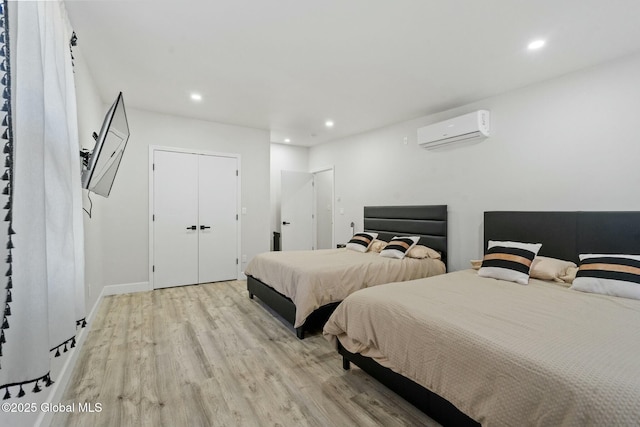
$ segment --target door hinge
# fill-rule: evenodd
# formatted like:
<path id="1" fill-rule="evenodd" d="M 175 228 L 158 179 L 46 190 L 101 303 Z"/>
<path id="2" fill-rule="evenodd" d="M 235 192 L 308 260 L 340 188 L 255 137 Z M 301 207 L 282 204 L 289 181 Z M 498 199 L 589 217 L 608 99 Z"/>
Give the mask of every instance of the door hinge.
<path id="1" fill-rule="evenodd" d="M 236 216 L 236 220 L 240 219 L 239 218 L 237 213 Z"/>
<path id="2" fill-rule="evenodd" d="M 152 272 L 155 272 L 155 265 L 153 265 L 152 268 Z"/>
<path id="3" fill-rule="evenodd" d="M 234 171 L 236 172 L 236 176 L 239 176 L 239 174 L 238 170 Z"/>
<path id="4" fill-rule="evenodd" d="M 155 221 L 155 214 L 153 214 L 152 217 L 152 221 Z"/>
<path id="5" fill-rule="evenodd" d="M 153 163 L 152 166 L 152 170 L 155 170 L 155 163 Z"/>
<path id="6" fill-rule="evenodd" d="M 236 266 L 238 263 L 238 258 L 236 258 Z"/>

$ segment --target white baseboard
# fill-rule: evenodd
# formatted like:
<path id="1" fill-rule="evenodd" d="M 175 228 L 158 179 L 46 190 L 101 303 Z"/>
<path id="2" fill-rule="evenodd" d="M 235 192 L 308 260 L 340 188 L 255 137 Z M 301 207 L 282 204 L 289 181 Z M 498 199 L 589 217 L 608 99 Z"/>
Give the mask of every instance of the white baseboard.
<path id="1" fill-rule="evenodd" d="M 100 304 L 102 300 L 105 295 L 104 292 L 104 288 L 103 288 L 89 314 L 86 318 L 87 323 L 87 327 L 90 327 L 96 314 Z"/>
<path id="2" fill-rule="evenodd" d="M 104 286 L 102 293 L 103 296 L 124 294 L 148 291 L 152 290 L 149 282 L 138 282 L 136 283 L 130 283 L 124 284 L 110 285 Z"/>

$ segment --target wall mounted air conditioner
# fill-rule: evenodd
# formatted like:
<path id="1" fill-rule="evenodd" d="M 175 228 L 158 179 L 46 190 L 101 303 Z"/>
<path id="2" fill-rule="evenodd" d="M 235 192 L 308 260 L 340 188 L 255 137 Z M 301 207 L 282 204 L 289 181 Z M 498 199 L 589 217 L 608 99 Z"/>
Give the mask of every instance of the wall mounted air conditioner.
<path id="1" fill-rule="evenodd" d="M 482 139 L 488 137 L 490 133 L 490 113 L 486 110 L 480 110 L 421 128 L 417 129 L 417 141 L 420 146 L 427 149 L 434 148 L 460 141 L 468 141 Z"/>

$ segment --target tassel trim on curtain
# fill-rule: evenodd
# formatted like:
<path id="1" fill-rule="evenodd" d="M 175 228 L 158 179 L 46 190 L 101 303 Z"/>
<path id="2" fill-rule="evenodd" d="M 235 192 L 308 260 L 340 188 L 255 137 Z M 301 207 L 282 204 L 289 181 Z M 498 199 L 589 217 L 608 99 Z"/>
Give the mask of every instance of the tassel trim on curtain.
<path id="1" fill-rule="evenodd" d="M 5 289 L 6 295 L 2 321 L 0 328 L 0 357 L 2 357 L 2 348 L 6 341 L 4 330 L 10 328 L 9 317 L 11 316 L 12 290 L 12 251 L 13 247 L 12 236 L 16 233 L 13 229 L 12 213 L 13 199 L 13 182 L 14 146 L 11 103 L 11 77 L 9 31 L 8 20 L 6 16 L 7 0 L 0 4 L 0 75 L 1 73 L 0 83 L 3 87 L 2 91 L 1 126 L 5 127 L 1 137 L 4 142 L 3 154 L 5 155 L 5 170 L 0 179 L 6 183 L 1 193 L 8 196 L 8 201 L 4 207 L 7 212 L 3 221 L 8 222 L 6 246 L 8 254 L 5 260 L 7 267 L 5 275 L 7 277 Z"/>
<path id="2" fill-rule="evenodd" d="M 70 338 L 57 346 L 51 349 L 50 348 L 50 352 L 56 351 L 54 357 L 58 357 L 61 355 L 60 350 L 63 349 L 63 352 L 67 352 L 70 348 L 74 348 L 76 344 L 76 340 L 74 335 L 74 337 Z"/>
<path id="3" fill-rule="evenodd" d="M 73 336 L 57 346 L 50 349 L 50 353 L 55 351 L 54 357 L 59 357 L 61 354 L 61 348 L 63 353 L 68 351 L 71 348 L 75 348 L 76 342 L 76 338 L 77 337 Z M 85 318 L 76 321 L 76 328 L 82 328 L 86 327 L 87 323 Z"/>
<path id="4" fill-rule="evenodd" d="M 23 397 L 26 393 L 24 390 L 24 386 L 33 383 L 35 383 L 31 391 L 37 393 L 42 390 L 41 385 L 48 387 L 55 382 L 50 377 L 50 372 L 45 375 L 38 378 L 17 383 L 5 384 L 0 386 L 0 390 L 4 389 L 3 400 L 9 399 L 13 397 Z M 58 357 L 76 346 L 76 337 L 74 336 L 59 345 L 51 349 L 50 352 L 55 352 L 54 357 Z M 76 321 L 76 328 L 83 328 L 87 326 L 86 318 L 81 319 Z M 15 387 L 20 387 L 18 392 L 15 396 L 10 392 L 13 387 L 15 394 Z"/>
<path id="5" fill-rule="evenodd" d="M 41 377 L 34 379 L 15 383 L 0 385 L 0 391 L 4 389 L 3 400 L 9 399 L 13 397 L 23 397 L 26 393 L 24 389 L 25 386 L 34 383 L 34 387 L 30 390 L 34 393 L 39 393 L 42 389 L 42 385 L 48 387 L 55 382 L 50 378 L 50 372 Z M 76 346 L 76 337 L 73 336 L 59 345 L 51 349 L 50 352 L 55 352 L 54 357 L 58 357 Z M 86 318 L 81 319 L 76 321 L 76 328 L 83 328 L 87 326 Z M 15 394 L 15 387 L 19 387 L 17 394 Z M 11 393 L 12 388 L 14 394 Z"/>
<path id="6" fill-rule="evenodd" d="M 30 390 L 34 393 L 38 393 L 42 390 L 41 386 L 48 387 L 54 383 L 50 377 L 50 373 L 48 373 L 41 377 L 34 379 L 17 383 L 7 384 L 3 385 L 0 389 L 4 389 L 3 400 L 7 400 L 13 397 L 23 397 L 26 394 L 24 390 L 24 386 L 35 383 L 33 388 Z M 16 387 L 18 387 L 17 394 L 16 394 Z M 15 396 L 11 395 L 12 390 Z"/>

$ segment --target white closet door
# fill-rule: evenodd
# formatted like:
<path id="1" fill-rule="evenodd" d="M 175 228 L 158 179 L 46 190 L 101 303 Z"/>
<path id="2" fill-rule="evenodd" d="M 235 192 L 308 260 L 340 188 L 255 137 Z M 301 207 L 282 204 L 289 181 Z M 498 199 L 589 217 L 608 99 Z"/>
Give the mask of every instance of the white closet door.
<path id="1" fill-rule="evenodd" d="M 154 249 L 154 287 L 159 288 L 198 283 L 198 179 L 198 157 L 192 154 L 160 151 L 154 151 L 154 158 Z"/>
<path id="2" fill-rule="evenodd" d="M 285 171 L 281 171 L 281 218 L 282 222 L 281 231 L 282 251 L 299 250 L 313 250 L 313 210 L 314 206 L 313 183 L 313 174 L 304 172 Z"/>
<path id="3" fill-rule="evenodd" d="M 200 235 L 199 244 L 199 283 L 228 280 L 235 280 L 237 276 L 237 235 L 238 231 L 237 206 L 237 158 L 199 155 L 199 231 Z"/>

